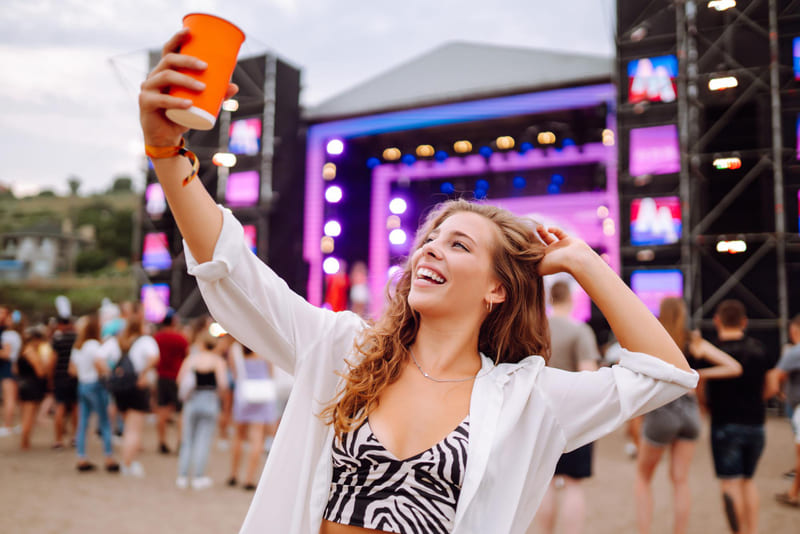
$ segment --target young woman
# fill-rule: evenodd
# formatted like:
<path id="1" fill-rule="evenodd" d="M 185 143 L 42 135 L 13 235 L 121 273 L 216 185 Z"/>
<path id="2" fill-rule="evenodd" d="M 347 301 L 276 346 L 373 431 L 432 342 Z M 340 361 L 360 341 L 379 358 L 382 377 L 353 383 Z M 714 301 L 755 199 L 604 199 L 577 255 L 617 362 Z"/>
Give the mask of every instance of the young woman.
<path id="1" fill-rule="evenodd" d="M 43 347 L 49 346 L 45 333 L 40 329 L 32 329 L 26 337 L 17 365 L 17 373 L 19 384 L 19 395 L 21 403 L 21 416 L 22 420 L 21 439 L 21 448 L 25 450 L 30 448 L 31 433 L 35 422 L 39 406 L 45 395 L 47 384 L 47 363 L 45 359 Z"/>
<path id="2" fill-rule="evenodd" d="M 637 521 L 640 534 L 650 533 L 653 511 L 652 478 L 664 451 L 670 449 L 670 477 L 673 487 L 674 524 L 673 533 L 678 534 L 687 533 L 691 499 L 688 477 L 691 461 L 700 429 L 700 414 L 696 395 L 692 391 L 659 408 L 646 414 L 641 427 L 642 436 L 638 451 L 635 489 L 637 504 Z M 742 365 L 732 357 L 700 337 L 699 333 L 688 331 L 686 305 L 681 298 L 664 298 L 660 304 L 659 320 L 678 346 L 683 347 L 692 367 L 704 367 L 697 371 L 702 380 L 739 376 L 742 372 Z"/>
<path id="3" fill-rule="evenodd" d="M 220 394 L 227 389 L 227 374 L 225 362 L 214 350 L 219 340 L 206 331 L 197 338 L 200 348 L 185 359 L 178 373 L 177 380 L 179 385 L 188 373 L 193 373 L 195 386 L 183 406 L 182 440 L 179 454 L 177 486 L 182 489 L 187 488 L 190 475 L 192 489 L 204 489 L 211 486 L 212 481 L 205 473 L 209 453 L 220 409 Z"/>
<path id="4" fill-rule="evenodd" d="M 0 324 L 2 334 L 0 334 L 0 385 L 2 389 L 2 426 L 0 426 L 0 437 L 10 435 L 22 427 L 14 427 L 14 419 L 18 395 L 18 387 L 14 370 L 16 366 L 22 346 L 22 335 L 25 325 L 24 319 L 20 311 L 15 310 L 0 319 L 4 324 Z"/>
<path id="5" fill-rule="evenodd" d="M 108 393 L 99 379 L 110 372 L 100 342 L 100 334 L 101 330 L 99 318 L 96 312 L 81 318 L 77 324 L 77 337 L 71 353 L 69 372 L 78 379 L 78 407 L 79 415 L 76 442 L 78 461 L 76 468 L 81 472 L 94 471 L 95 465 L 89 462 L 86 455 L 86 437 L 90 415 L 93 413 L 97 414 L 98 426 L 102 438 L 106 470 L 110 472 L 119 472 L 119 466 L 113 457 L 111 430 L 108 409 Z"/>
<path id="6" fill-rule="evenodd" d="M 122 461 L 121 470 L 123 475 L 139 477 L 144 476 L 144 470 L 140 462 L 136 461 L 141 445 L 145 416 L 150 410 L 150 380 L 149 371 L 156 367 L 159 357 L 158 345 L 152 337 L 145 334 L 144 322 L 142 310 L 137 306 L 134 313 L 127 319 L 126 326 L 119 336 L 120 357 L 127 353 L 138 376 L 137 388 L 129 393 L 115 395 L 115 402 L 118 410 L 123 416 L 124 426 L 122 440 Z"/>
<path id="7" fill-rule="evenodd" d="M 527 529 L 546 490 L 560 455 L 599 438 L 635 416 L 675 399 L 696 385 L 697 377 L 674 342 L 649 311 L 591 248 L 556 228 L 536 227 L 496 207 L 462 201 L 448 202 L 433 212 L 418 232 L 413 252 L 394 286 L 384 315 L 372 326 L 350 311 L 337 313 L 311 306 L 246 249 L 242 228 L 229 211 L 218 208 L 199 180 L 183 181 L 193 172 L 188 158 L 176 154 L 184 128 L 166 119 L 165 108 L 188 108 L 192 103 L 166 95 L 167 87 L 203 88 L 176 68 L 203 70 L 199 60 L 176 53 L 188 35 L 184 29 L 166 43 L 162 60 L 142 85 L 139 101 L 144 140 L 151 154 L 175 154 L 152 161 L 185 242 L 189 272 L 195 275 L 211 313 L 232 336 L 295 376 L 294 388 L 242 532 L 350 534 L 374 531 L 477 532 L 523 533 Z M 590 373 L 572 373 L 546 367 L 548 336 L 542 276 L 567 271 L 579 282 L 606 317 L 625 351 L 618 366 Z"/>
<path id="8" fill-rule="evenodd" d="M 234 435 L 231 450 L 231 474 L 228 480 L 228 486 L 236 486 L 240 464 L 243 442 L 247 441 L 248 448 L 243 489 L 248 490 L 255 490 L 257 481 L 257 472 L 264 448 L 268 427 L 276 422 L 278 418 L 277 399 L 263 402 L 251 402 L 244 397 L 242 383 L 247 379 L 271 379 L 272 375 L 269 362 L 236 341 L 230 348 L 230 358 L 233 363 L 236 386 L 233 402 Z"/>

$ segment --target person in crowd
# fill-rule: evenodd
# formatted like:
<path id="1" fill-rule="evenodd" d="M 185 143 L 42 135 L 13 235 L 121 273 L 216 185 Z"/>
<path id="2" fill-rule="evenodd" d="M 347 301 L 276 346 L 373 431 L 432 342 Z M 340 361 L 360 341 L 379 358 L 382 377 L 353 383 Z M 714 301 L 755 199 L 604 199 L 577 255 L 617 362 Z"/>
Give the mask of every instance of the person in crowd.
<path id="1" fill-rule="evenodd" d="M 541 504 L 536 517 L 540 531 L 550 534 L 555 531 L 558 508 L 557 485 L 563 484 L 561 503 L 560 523 L 565 534 L 577 534 L 583 531 L 586 512 L 585 497 L 581 481 L 592 476 L 592 442 L 570 452 L 562 455 L 555 468 L 555 476 Z M 573 301 L 569 283 L 563 280 L 557 280 L 551 287 L 550 293 L 552 310 L 549 320 L 551 343 L 551 354 L 548 366 L 572 372 L 597 370 L 598 362 L 601 358 L 594 333 L 589 326 L 572 319 Z"/>
<path id="2" fill-rule="evenodd" d="M 108 412 L 108 394 L 100 379 L 110 373 L 100 342 L 100 334 L 101 330 L 99 318 L 96 312 L 81 318 L 77 325 L 77 337 L 73 347 L 70 362 L 70 373 L 78 378 L 78 408 L 79 414 L 76 441 L 76 445 L 78 461 L 76 467 L 79 472 L 91 472 L 97 467 L 88 460 L 86 452 L 86 442 L 89 420 L 92 413 L 97 414 L 98 427 L 102 440 L 105 459 L 105 469 L 110 472 L 119 472 L 119 464 L 114 460 L 111 435 L 111 428 Z"/>
<path id="3" fill-rule="evenodd" d="M 233 413 L 234 431 L 231 452 L 231 472 L 228 482 L 229 486 L 236 486 L 241 460 L 243 442 L 247 441 L 248 447 L 243 488 L 247 490 L 254 490 L 256 486 L 259 464 L 264 449 L 268 426 L 275 423 L 278 418 L 276 399 L 268 399 L 261 402 L 254 402 L 246 397 L 243 383 L 247 380 L 272 380 L 270 362 L 235 341 L 230 348 L 230 358 L 234 363 L 233 367 L 236 385 L 233 403 Z"/>
<path id="4" fill-rule="evenodd" d="M 178 396 L 177 375 L 183 361 L 188 354 L 189 342 L 178 328 L 179 320 L 173 309 L 169 308 L 157 331 L 153 336 L 158 346 L 160 355 L 156 370 L 158 375 L 157 388 L 157 432 L 159 444 L 159 451 L 163 454 L 169 454 L 171 450 L 167 444 L 167 427 L 173 413 L 180 410 L 180 402 Z M 180 442 L 180 423 L 178 424 L 178 442 Z"/>
<path id="5" fill-rule="evenodd" d="M 673 487 L 673 503 L 674 511 L 673 534 L 687 534 L 691 502 L 691 494 L 689 486 L 689 472 L 693 455 L 700 430 L 701 422 L 697 397 L 692 391 L 668 404 L 644 415 L 641 440 L 638 451 L 635 487 L 637 519 L 639 534 L 647 534 L 651 531 L 653 510 L 652 478 L 665 450 L 669 449 L 670 455 L 669 477 Z M 668 297 L 660 302 L 659 320 L 678 346 L 683 348 L 690 365 L 698 370 L 701 381 L 736 377 L 742 374 L 742 365 L 732 357 L 702 338 L 699 333 L 689 331 L 686 305 L 682 298 Z"/>
<path id="6" fill-rule="evenodd" d="M 753 479 L 765 442 L 765 377 L 776 362 L 776 358 L 767 354 L 762 344 L 745 333 L 748 322 L 744 305 L 738 300 L 731 299 L 722 301 L 717 307 L 713 319 L 718 337 L 714 344 L 741 364 L 743 371 L 739 377 L 708 381 L 705 385 L 705 398 L 709 408 L 711 424 L 711 445 L 715 472 L 720 483 L 724 512 L 732 533 L 751 534 L 757 532 L 758 526 L 759 500 L 758 491 Z"/>
<path id="7" fill-rule="evenodd" d="M 31 448 L 31 436 L 36 420 L 39 405 L 44 397 L 46 388 L 47 370 L 44 354 L 42 347 L 48 344 L 46 336 L 43 330 L 38 327 L 28 330 L 17 365 L 17 373 L 19 384 L 19 396 L 21 403 L 21 449 L 26 450 Z"/>
<path id="8" fill-rule="evenodd" d="M 155 369 L 159 359 L 159 349 L 154 339 L 145 333 L 145 325 L 141 307 L 136 304 L 131 315 L 127 320 L 125 328 L 119 335 L 120 358 L 127 354 L 138 377 L 136 388 L 123 394 L 115 394 L 115 403 L 124 420 L 124 427 L 122 439 L 122 458 L 121 471 L 124 476 L 144 477 L 144 469 L 137 459 L 142 443 L 142 434 L 146 416 L 150 411 L 150 388 L 149 371 Z M 114 364 L 119 364 L 119 359 Z"/>
<path id="9" fill-rule="evenodd" d="M 6 308 L 0 308 L 0 387 L 2 387 L 2 426 L 0 426 L 0 437 L 8 436 L 21 430 L 21 426 L 15 426 L 14 421 L 18 397 L 18 387 L 14 370 L 16 366 L 22 346 L 22 336 L 25 326 L 24 318 L 18 309 L 8 314 Z"/>
<path id="10" fill-rule="evenodd" d="M 76 338 L 76 334 L 71 315 L 71 304 L 67 297 L 61 295 L 56 297 L 57 323 L 51 339 L 51 344 L 56 357 L 52 376 L 55 402 L 54 431 L 55 438 L 53 448 L 62 450 L 65 446 L 64 440 L 68 421 L 70 425 L 69 431 L 70 443 L 74 445 L 74 435 L 77 425 L 77 379 L 68 373 L 71 351 Z"/>
<path id="11" fill-rule="evenodd" d="M 352 533 L 373 529 L 397 531 L 525 533 L 546 491 L 559 457 L 614 430 L 630 418 L 680 397 L 696 385 L 697 376 L 667 332 L 628 287 L 588 245 L 557 228 L 537 226 L 489 204 L 454 200 L 434 208 L 418 231 L 408 260 L 391 287 L 385 313 L 371 325 L 350 311 L 335 312 L 308 304 L 248 249 L 241 225 L 228 210 L 220 209 L 199 180 L 193 178 L 193 163 L 178 150 L 185 129 L 166 118 L 165 108 L 188 108 L 192 103 L 166 95 L 166 87 L 193 87 L 194 80 L 177 69 L 203 69 L 196 59 L 177 53 L 189 34 L 184 29 L 166 43 L 162 59 L 143 84 L 139 99 L 144 142 L 184 240 L 188 269 L 195 277 L 211 313 L 234 338 L 296 376 L 284 417 L 241 532 Z M 542 277 L 560 272 L 571 273 L 603 313 L 625 352 L 616 367 L 575 374 L 545 366 L 550 347 Z"/>
<path id="12" fill-rule="evenodd" d="M 121 356 L 118 337 L 126 325 L 126 319 L 122 319 L 120 313 L 121 307 L 112 303 L 108 298 L 104 299 L 98 312 L 101 324 L 101 346 L 102 352 L 105 356 L 107 365 L 110 369 L 114 366 Z M 110 395 L 108 406 L 109 418 L 112 430 L 112 442 L 121 440 L 123 433 L 123 419 L 117 408 L 113 395 Z M 125 303 L 124 308 L 129 309 L 129 303 Z"/>
<path id="13" fill-rule="evenodd" d="M 191 488 L 198 490 L 212 486 L 212 479 L 206 475 L 207 463 L 219 412 L 220 398 L 219 394 L 227 389 L 227 373 L 224 359 L 214 350 L 219 340 L 206 330 L 197 339 L 201 348 L 185 359 L 177 376 L 178 383 L 186 379 L 187 374 L 193 375 L 194 387 L 184 404 L 183 411 L 183 434 L 179 453 L 177 485 L 180 489 L 188 488 L 191 478 Z"/>
<path id="14" fill-rule="evenodd" d="M 775 497 L 779 503 L 794 507 L 800 507 L 800 313 L 791 320 L 789 327 L 789 337 L 792 345 L 785 350 L 777 365 L 768 375 L 770 386 L 765 396 L 769 398 L 779 393 L 783 392 L 793 431 L 796 457 L 793 481 L 789 489 L 785 492 L 778 493 Z"/>

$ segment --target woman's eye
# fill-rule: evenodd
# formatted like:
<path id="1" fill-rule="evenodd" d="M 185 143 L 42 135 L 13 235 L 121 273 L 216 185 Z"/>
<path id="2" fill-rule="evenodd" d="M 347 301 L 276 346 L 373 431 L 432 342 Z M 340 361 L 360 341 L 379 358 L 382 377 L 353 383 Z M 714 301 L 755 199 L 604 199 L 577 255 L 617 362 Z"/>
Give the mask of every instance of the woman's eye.
<path id="1" fill-rule="evenodd" d="M 455 241 L 453 244 L 454 247 L 459 247 L 466 251 L 468 251 L 468 249 L 464 244 L 459 241 Z"/>
<path id="2" fill-rule="evenodd" d="M 425 239 L 424 238 L 423 244 L 426 244 L 433 241 L 433 238 L 429 237 Z"/>

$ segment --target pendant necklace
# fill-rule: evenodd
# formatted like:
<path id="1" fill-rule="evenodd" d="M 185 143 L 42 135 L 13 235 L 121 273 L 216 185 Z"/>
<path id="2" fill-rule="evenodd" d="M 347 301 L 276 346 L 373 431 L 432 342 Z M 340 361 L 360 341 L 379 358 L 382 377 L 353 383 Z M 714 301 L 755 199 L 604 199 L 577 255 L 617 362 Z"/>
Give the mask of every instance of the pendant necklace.
<path id="1" fill-rule="evenodd" d="M 487 371 L 483 373 L 479 373 L 474 376 L 458 379 L 441 379 L 433 377 L 423 370 L 416 358 L 412 350 L 409 346 L 409 352 L 411 356 L 413 361 L 420 372 L 424 377 L 432 381 L 441 383 L 450 382 L 452 383 L 457 382 L 464 382 L 477 379 L 491 372 L 492 368 L 487 369 Z"/>

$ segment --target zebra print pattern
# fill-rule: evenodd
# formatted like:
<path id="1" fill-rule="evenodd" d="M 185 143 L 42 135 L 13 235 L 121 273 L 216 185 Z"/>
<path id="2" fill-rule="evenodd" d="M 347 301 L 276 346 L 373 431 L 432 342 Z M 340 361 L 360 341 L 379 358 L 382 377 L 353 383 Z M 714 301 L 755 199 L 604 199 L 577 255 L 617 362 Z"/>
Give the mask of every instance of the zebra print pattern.
<path id="1" fill-rule="evenodd" d="M 357 430 L 343 435 L 342 439 L 335 439 L 332 448 L 333 476 L 324 518 L 337 523 L 396 533 L 443 534 L 451 532 L 465 470 L 469 437 L 469 416 L 457 428 L 441 441 L 429 449 L 405 460 L 399 460 L 383 447 L 371 430 L 367 419 Z"/>

